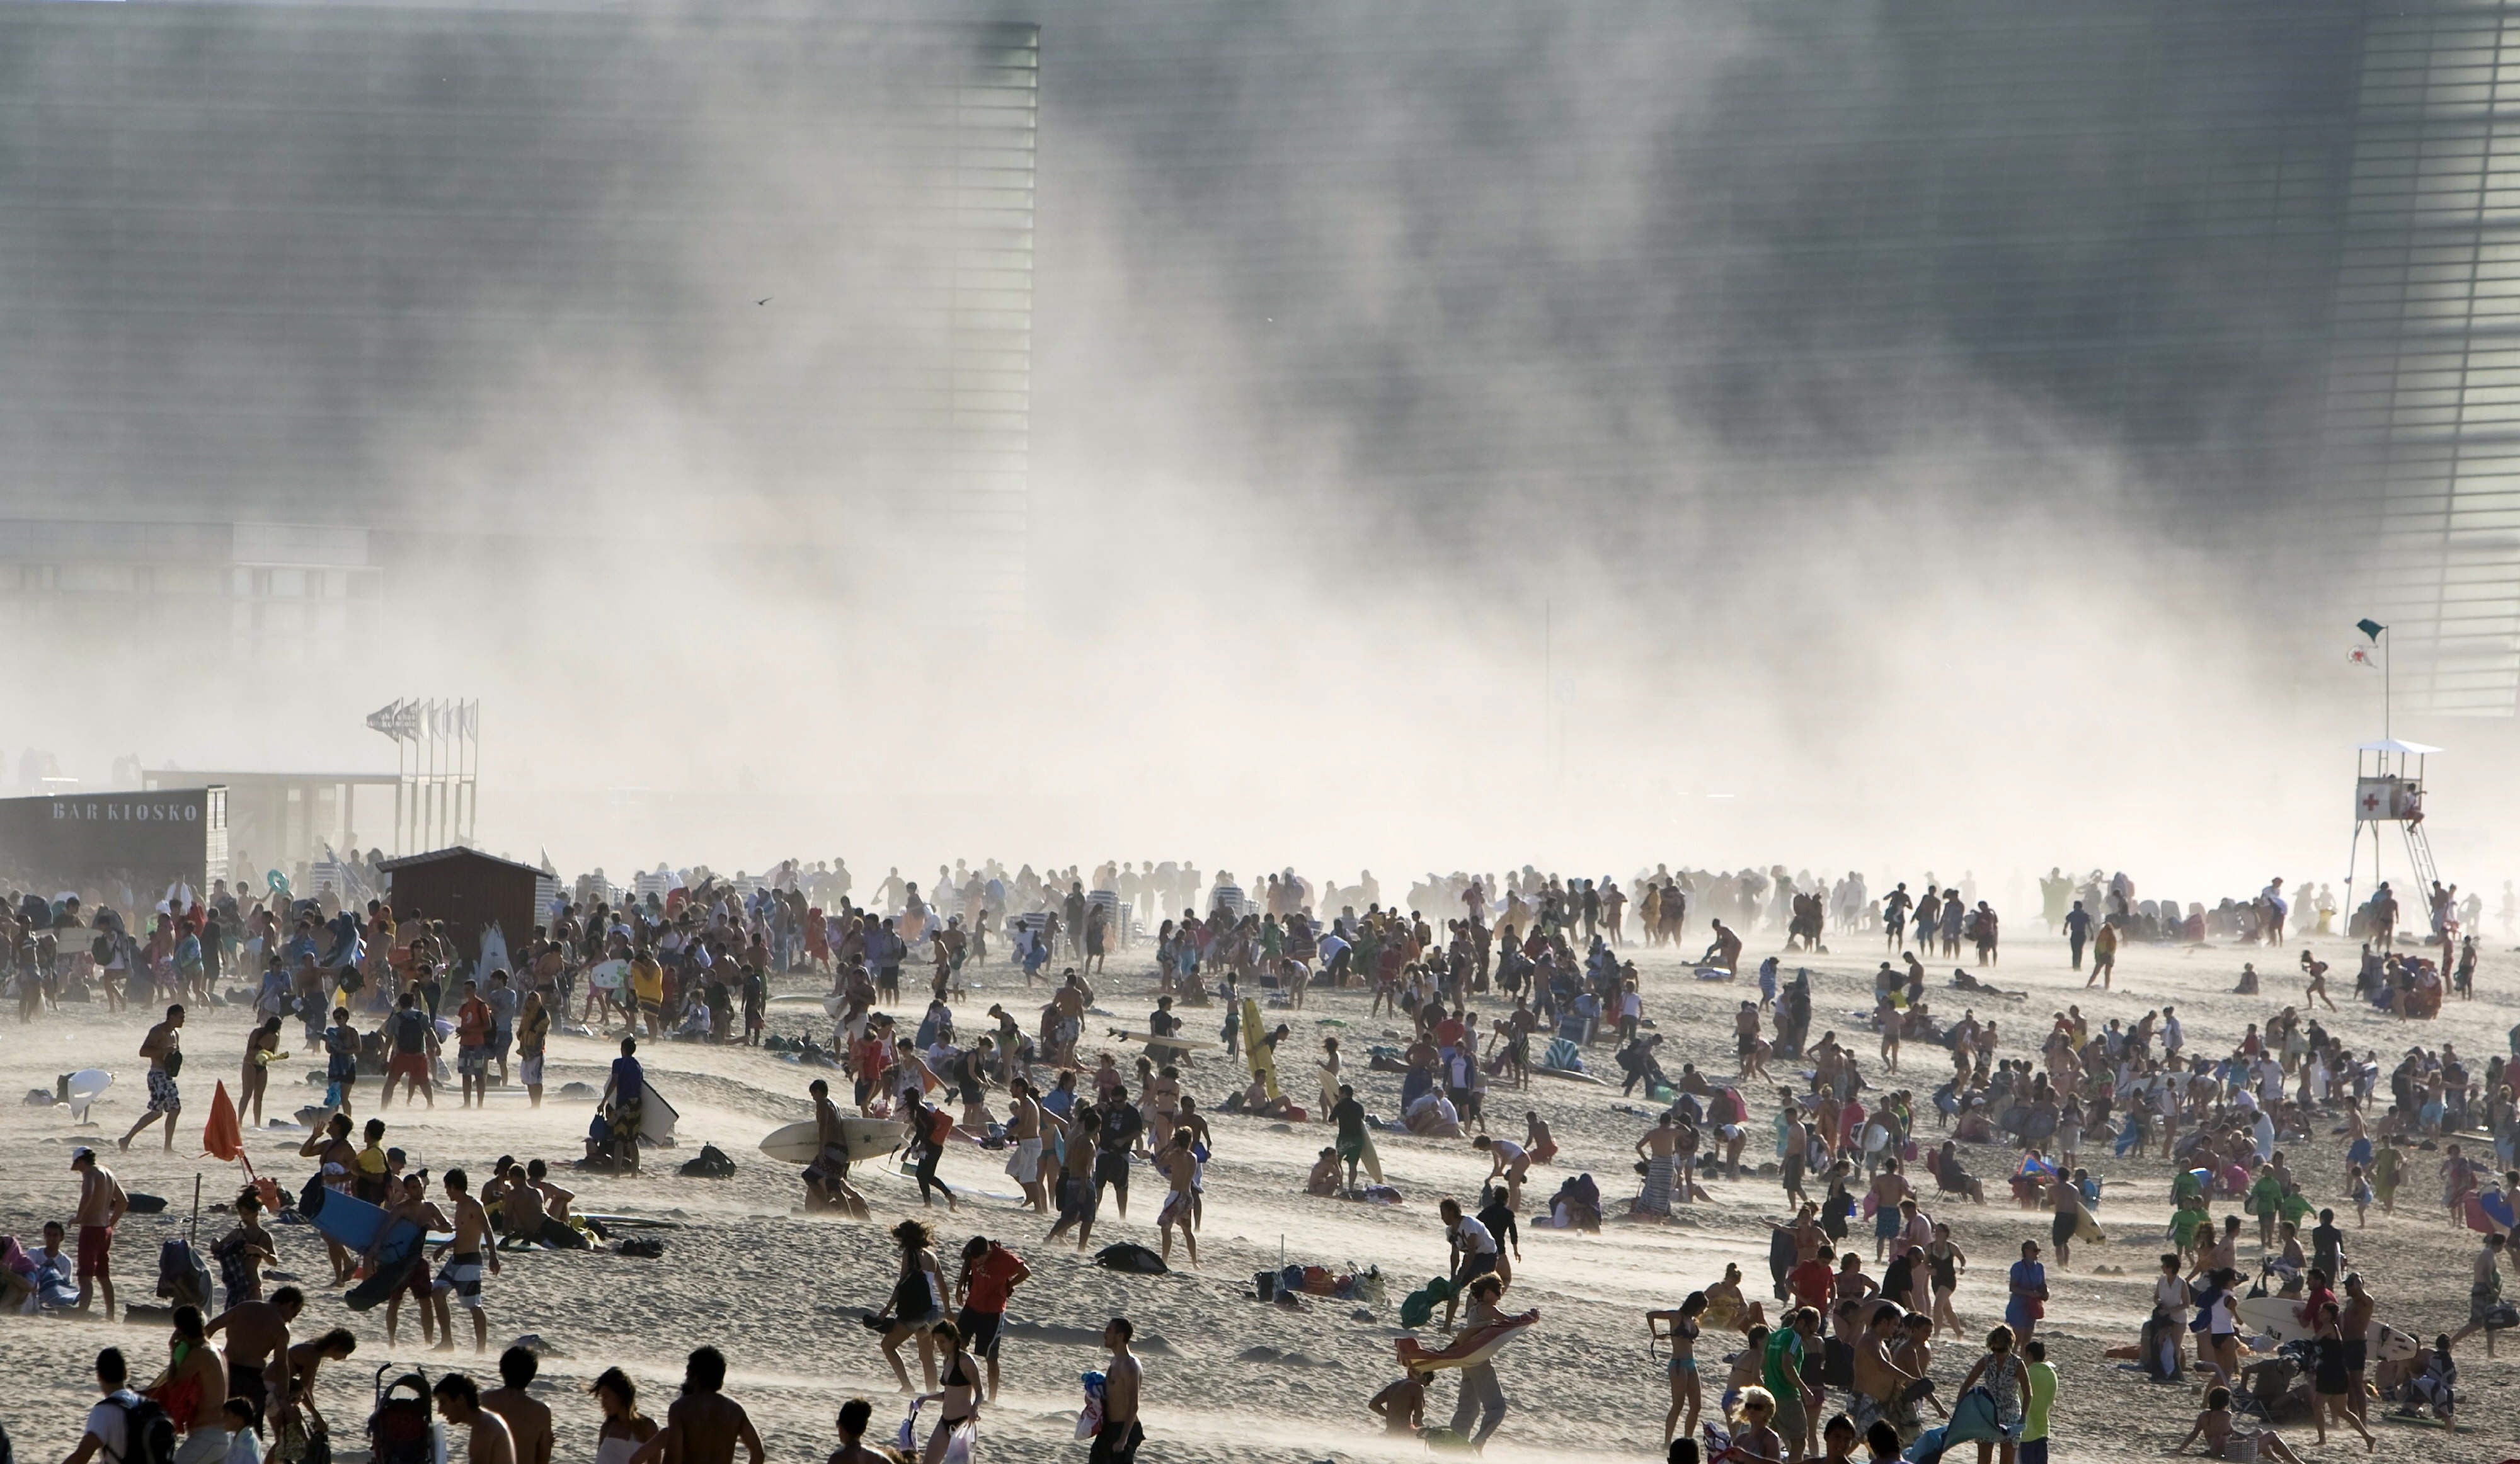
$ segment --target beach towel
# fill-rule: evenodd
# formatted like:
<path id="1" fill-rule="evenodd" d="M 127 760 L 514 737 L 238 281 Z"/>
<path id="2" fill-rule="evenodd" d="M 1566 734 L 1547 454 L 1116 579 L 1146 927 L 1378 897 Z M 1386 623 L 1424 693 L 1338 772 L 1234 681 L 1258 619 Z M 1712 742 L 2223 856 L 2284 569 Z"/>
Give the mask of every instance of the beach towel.
<path id="1" fill-rule="evenodd" d="M 1461 1332 L 1450 1345 L 1439 1351 L 1428 1351 L 1414 1337 L 1399 1338 L 1395 1344 L 1399 1361 L 1405 1370 L 1463 1368 L 1485 1362 L 1504 1346 L 1519 1337 L 1538 1320 L 1536 1312 L 1492 1325 Z"/>
<path id="2" fill-rule="evenodd" d="M 208 1117 L 204 1126 L 202 1140 L 204 1156 L 232 1162 L 243 1156 L 240 1117 L 222 1080 L 216 1084 Z"/>
<path id="3" fill-rule="evenodd" d="M 1431 1318 L 1435 1306 L 1453 1300 L 1458 1293 L 1449 1279 L 1440 1277 L 1431 1280 L 1423 1287 L 1404 1299 L 1400 1310 L 1401 1326 L 1413 1329 L 1424 1326 Z"/>
<path id="4" fill-rule="evenodd" d="M 1656 1155 L 1646 1163 L 1643 1190 L 1638 1205 L 1641 1210 L 1653 1214 L 1668 1215 L 1671 1211 L 1675 1162 L 1672 1155 Z"/>

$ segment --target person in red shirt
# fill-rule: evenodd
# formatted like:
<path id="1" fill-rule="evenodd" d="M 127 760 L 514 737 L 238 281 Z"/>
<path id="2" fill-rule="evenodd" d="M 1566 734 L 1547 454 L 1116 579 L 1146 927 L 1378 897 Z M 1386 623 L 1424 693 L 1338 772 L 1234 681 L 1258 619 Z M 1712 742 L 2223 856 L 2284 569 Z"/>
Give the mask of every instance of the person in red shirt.
<path id="1" fill-rule="evenodd" d="M 999 1365 L 1000 1333 L 1012 1290 L 1032 1275 L 1017 1255 L 976 1233 L 967 1242 L 963 1253 L 964 1263 L 957 1286 L 960 1310 L 957 1325 L 968 1353 L 986 1359 L 987 1387 L 984 1401 L 994 1401 L 1000 1390 Z"/>
<path id="2" fill-rule="evenodd" d="M 464 1000 L 459 1009 L 456 1022 L 459 1046 L 458 1071 L 463 1085 L 461 1106 L 470 1106 L 477 1102 L 486 1106 L 487 1075 L 489 1063 L 492 1017 L 489 1005 L 480 998 L 475 981 L 468 980 L 464 984 Z"/>
<path id="3" fill-rule="evenodd" d="M 851 1045 L 851 1061 L 856 1102 L 861 1115 L 869 1114 L 876 1098 L 889 1090 L 882 1078 L 890 1063 L 891 1057 L 887 1035 L 871 1022 L 865 1036 Z"/>
<path id="4" fill-rule="evenodd" d="M 1835 1254 L 1832 1248 L 1823 1245 L 1814 1257 L 1798 1264 L 1789 1274 L 1788 1283 L 1797 1305 L 1815 1308 L 1824 1314 L 1831 1303 L 1837 1273 L 1831 1264 Z"/>

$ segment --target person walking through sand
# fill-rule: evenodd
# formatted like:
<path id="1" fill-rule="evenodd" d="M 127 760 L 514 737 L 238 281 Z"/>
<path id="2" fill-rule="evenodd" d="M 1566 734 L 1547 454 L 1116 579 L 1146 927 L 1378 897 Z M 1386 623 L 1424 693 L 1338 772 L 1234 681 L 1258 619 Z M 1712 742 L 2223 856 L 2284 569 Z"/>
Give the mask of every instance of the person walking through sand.
<path id="1" fill-rule="evenodd" d="M 183 1058 L 180 1036 L 186 1017 L 184 1006 L 178 1004 L 167 1006 L 164 1019 L 150 1029 L 139 1049 L 139 1055 L 148 1060 L 148 1108 L 117 1143 L 126 1152 L 137 1135 L 155 1122 L 164 1121 L 163 1149 L 170 1154 L 182 1107 L 178 1081 Z"/>
<path id="2" fill-rule="evenodd" d="M 459 1306 L 471 1314 L 476 1353 L 486 1353 L 488 1323 L 483 1300 L 484 1266 L 491 1275 L 502 1269 L 498 1250 L 494 1247 L 487 1211 L 471 1192 L 467 1173 L 460 1168 L 447 1170 L 440 1182 L 453 1207 L 454 1239 L 439 1250 L 442 1263 L 433 1289 L 441 1307 Z M 453 1351 L 455 1344 L 447 1311 L 440 1309 L 441 1335 L 435 1351 Z"/>
<path id="3" fill-rule="evenodd" d="M 2087 990 L 2096 983 L 2105 991 L 2113 988 L 2113 971 L 2119 941 L 2118 931 L 2115 923 L 2104 921 L 2094 931 L 2092 944 L 2092 969 L 2086 983 Z"/>
<path id="4" fill-rule="evenodd" d="M 1032 1273 L 1020 1258 L 986 1236 L 974 1235 L 965 1243 L 961 1272 L 957 1279 L 958 1326 L 967 1349 L 986 1362 L 987 1378 L 985 1399 L 995 1401 L 1000 1392 L 1000 1350 L 1005 1314 L 1012 1289 L 1030 1278 Z"/>
<path id="5" fill-rule="evenodd" d="M 1133 1464 L 1145 1437 L 1140 1417 L 1144 1374 L 1142 1362 L 1130 1348 L 1135 1326 L 1126 1316 L 1114 1316 L 1106 1326 L 1102 1342 L 1110 1355 L 1105 1364 L 1102 1411 L 1088 1458 L 1090 1464 Z"/>
<path id="6" fill-rule="evenodd" d="M 284 1026 L 281 1018 L 275 1016 L 265 1019 L 249 1036 L 244 1056 L 240 1089 L 236 1107 L 244 1128 L 254 1129 L 262 1128 L 264 1100 L 269 1075 L 269 1063 L 287 1057 L 280 1047 L 280 1036 Z"/>
<path id="7" fill-rule="evenodd" d="M 1194 1229 L 1192 1218 L 1192 1185 L 1199 1170 L 1192 1152 L 1192 1131 L 1186 1127 L 1175 1130 L 1170 1143 L 1154 1163 L 1170 1186 L 1158 1216 L 1163 1258 L 1168 1264 L 1176 1225 L 1180 1230 L 1192 1268 L 1196 1269 L 1197 1260 Z"/>
<path id="8" fill-rule="evenodd" d="M 111 1269 L 111 1251 L 114 1232 L 128 1209 L 128 1199 L 114 1176 L 98 1163 L 94 1149 L 82 1146 L 74 1151 L 70 1167 L 80 1176 L 81 1191 L 73 1221 L 77 1231 L 76 1277 L 79 1288 L 73 1309 L 85 1314 L 90 1309 L 92 1288 L 102 1293 L 108 1321 L 115 1317 L 115 1298 Z"/>
<path id="9" fill-rule="evenodd" d="M 904 1393 L 915 1393 L 898 1348 L 915 1337 L 918 1341 L 925 1391 L 933 1392 L 936 1385 L 935 1359 L 929 1332 L 944 1313 L 947 1291 L 940 1264 L 934 1251 L 932 1233 L 922 1220 L 903 1220 L 890 1230 L 899 1254 L 899 1268 L 894 1287 L 881 1315 L 866 1319 L 869 1326 L 881 1332 L 880 1349 Z"/>
<path id="10" fill-rule="evenodd" d="M 1964 1396 L 1970 1388 L 1983 1382 L 1991 1398 L 1996 1424 L 2004 1431 L 2001 1440 L 1978 1440 L 1978 1464 L 1990 1464 L 2000 1448 L 2001 1464 L 2016 1464 L 2018 1442 L 2025 1426 L 2025 1406 L 2029 1394 L 2029 1378 L 2024 1363 L 2015 1352 L 2016 1335 L 2010 1327 L 1999 1325 L 1988 1334 L 1986 1351 L 1964 1377 L 1958 1392 Z"/>

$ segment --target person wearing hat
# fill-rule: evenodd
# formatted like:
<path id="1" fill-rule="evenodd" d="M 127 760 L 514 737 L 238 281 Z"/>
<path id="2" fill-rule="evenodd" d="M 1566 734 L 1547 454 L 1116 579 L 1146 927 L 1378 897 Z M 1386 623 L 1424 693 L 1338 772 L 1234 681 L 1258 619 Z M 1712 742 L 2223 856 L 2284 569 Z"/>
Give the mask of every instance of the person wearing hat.
<path id="1" fill-rule="evenodd" d="M 115 1316 L 115 1298 L 110 1270 L 110 1252 L 114 1229 L 129 1208 L 127 1197 L 112 1173 L 98 1163 L 94 1149 L 83 1146 L 74 1151 L 70 1166 L 81 1177 L 81 1194 L 73 1221 L 78 1226 L 76 1265 L 78 1288 L 75 1309 L 83 1313 L 90 1309 L 92 1288 L 102 1292 L 108 1320 Z"/>

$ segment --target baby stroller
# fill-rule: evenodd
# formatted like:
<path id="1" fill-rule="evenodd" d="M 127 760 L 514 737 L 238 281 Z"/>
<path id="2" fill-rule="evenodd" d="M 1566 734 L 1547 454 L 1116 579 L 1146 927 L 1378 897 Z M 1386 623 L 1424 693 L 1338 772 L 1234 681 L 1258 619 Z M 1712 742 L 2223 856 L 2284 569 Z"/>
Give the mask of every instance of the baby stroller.
<path id="1" fill-rule="evenodd" d="M 374 1406 L 366 1428 L 374 1464 L 447 1464 L 446 1444 L 432 1413 L 428 1379 L 419 1365 L 388 1383 L 385 1376 L 398 1365 L 388 1360 L 376 1370 Z"/>

